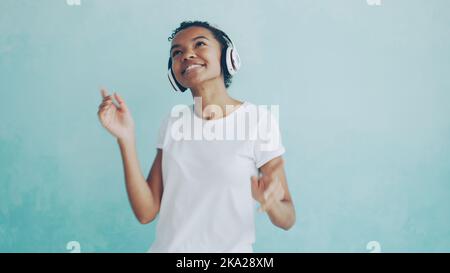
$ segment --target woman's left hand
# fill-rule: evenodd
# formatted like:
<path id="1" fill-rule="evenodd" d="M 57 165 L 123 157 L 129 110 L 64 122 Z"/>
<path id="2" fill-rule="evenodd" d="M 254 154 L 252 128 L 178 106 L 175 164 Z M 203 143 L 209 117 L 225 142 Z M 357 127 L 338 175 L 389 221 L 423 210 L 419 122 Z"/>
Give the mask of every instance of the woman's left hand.
<path id="1" fill-rule="evenodd" d="M 268 211 L 278 202 L 282 201 L 285 195 L 285 191 L 277 175 L 264 175 L 258 178 L 255 176 L 251 176 L 251 189 L 253 198 L 258 201 L 261 205 L 259 209 L 261 211 Z"/>

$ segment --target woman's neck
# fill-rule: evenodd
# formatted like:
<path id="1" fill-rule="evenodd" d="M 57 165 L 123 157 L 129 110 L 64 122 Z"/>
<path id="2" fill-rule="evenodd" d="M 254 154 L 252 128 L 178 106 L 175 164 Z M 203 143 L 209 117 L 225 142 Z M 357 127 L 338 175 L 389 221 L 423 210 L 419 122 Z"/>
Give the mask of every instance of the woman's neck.
<path id="1" fill-rule="evenodd" d="M 191 88 L 191 92 L 194 99 L 195 109 L 196 114 L 201 117 L 205 119 L 216 119 L 221 118 L 229 114 L 229 111 L 227 114 L 227 105 L 237 106 L 243 103 L 241 102 L 229 96 L 229 95 L 222 79 L 221 81 L 216 81 L 218 80 L 203 83 L 202 85 L 195 88 Z"/>

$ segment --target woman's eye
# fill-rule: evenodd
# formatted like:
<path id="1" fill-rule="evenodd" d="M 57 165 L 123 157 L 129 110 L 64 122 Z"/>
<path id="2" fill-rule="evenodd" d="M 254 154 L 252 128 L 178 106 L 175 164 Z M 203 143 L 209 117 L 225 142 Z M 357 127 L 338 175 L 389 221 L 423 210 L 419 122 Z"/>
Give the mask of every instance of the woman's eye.
<path id="1" fill-rule="evenodd" d="M 182 52 L 180 51 L 174 51 L 172 55 L 174 57 L 180 53 Z"/>
<path id="2" fill-rule="evenodd" d="M 207 45 L 203 42 L 201 41 L 196 44 L 198 46 L 203 45 Z"/>

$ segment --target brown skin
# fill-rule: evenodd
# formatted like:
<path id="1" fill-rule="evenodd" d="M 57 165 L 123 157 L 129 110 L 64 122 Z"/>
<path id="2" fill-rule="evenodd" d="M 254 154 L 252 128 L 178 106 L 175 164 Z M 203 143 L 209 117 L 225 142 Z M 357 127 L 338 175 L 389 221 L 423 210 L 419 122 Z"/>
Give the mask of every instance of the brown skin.
<path id="1" fill-rule="evenodd" d="M 227 115 L 226 105 L 240 106 L 243 102 L 230 97 L 225 86 L 220 64 L 221 45 L 209 30 L 201 27 L 190 27 L 179 32 L 173 39 L 171 52 L 172 66 L 176 79 L 184 86 L 190 89 L 193 97 L 202 97 L 202 106 L 195 109 L 198 115 L 207 119 L 217 119 Z M 118 94 L 114 92 L 115 103 L 112 96 L 108 94 L 107 90 L 103 89 L 102 94 L 103 100 L 99 107 L 98 116 L 102 125 L 117 139 L 122 157 L 127 191 L 131 206 L 138 220 L 144 224 L 151 222 L 157 215 L 160 208 L 163 191 L 161 162 L 163 150 L 159 149 L 146 180 L 142 175 L 136 151 L 135 131 L 134 124 L 131 114 L 125 102 Z M 293 226 L 296 219 L 294 207 L 287 183 L 285 174 L 283 158 L 278 156 L 259 168 L 262 174 L 260 178 L 250 177 L 253 198 L 261 203 L 261 210 L 267 212 L 270 219 L 274 225 L 287 230 Z M 187 67 L 192 64 L 200 64 L 201 67 L 184 72 Z M 219 106 L 219 111 L 214 111 L 214 105 Z"/>

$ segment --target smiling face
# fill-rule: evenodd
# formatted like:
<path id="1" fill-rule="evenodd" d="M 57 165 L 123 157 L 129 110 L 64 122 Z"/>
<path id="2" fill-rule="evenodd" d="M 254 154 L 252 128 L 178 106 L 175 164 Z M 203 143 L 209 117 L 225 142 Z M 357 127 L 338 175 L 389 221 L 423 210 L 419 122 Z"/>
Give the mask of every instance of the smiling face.
<path id="1" fill-rule="evenodd" d="M 176 35 L 172 41 L 171 52 L 170 52 L 172 60 L 172 69 L 175 75 L 176 80 L 182 85 L 187 88 L 194 88 L 208 81 L 218 80 L 222 82 L 224 81 L 220 62 L 222 46 L 216 39 L 210 30 L 202 27 L 193 26 L 185 29 L 176 34 Z"/>

